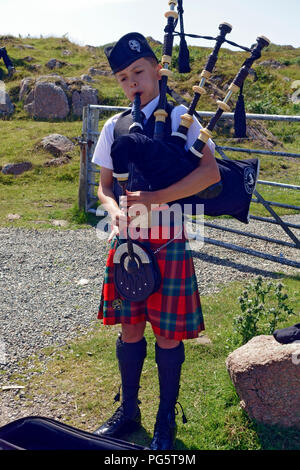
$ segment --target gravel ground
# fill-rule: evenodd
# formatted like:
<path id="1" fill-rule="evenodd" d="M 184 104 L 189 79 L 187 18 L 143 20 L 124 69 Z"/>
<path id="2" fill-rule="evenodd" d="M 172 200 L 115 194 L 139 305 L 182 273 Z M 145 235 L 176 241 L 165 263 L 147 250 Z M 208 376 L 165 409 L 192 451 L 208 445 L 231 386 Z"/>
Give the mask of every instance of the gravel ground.
<path id="1" fill-rule="evenodd" d="M 89 329 L 96 320 L 97 311 L 108 248 L 107 241 L 98 239 L 95 228 L 83 230 L 48 230 L 42 231 L 11 228 L 1 228 L 0 233 L 0 289 L 1 297 L 0 320 L 0 366 L 2 370 L 2 385 L 9 382 L 10 374 L 23 369 L 18 362 L 48 346 L 59 346 Z M 295 268 L 209 244 L 202 246 L 197 242 L 193 253 L 200 294 L 217 293 L 227 282 L 248 280 L 260 274 L 266 278 L 276 277 L 276 273 L 281 272 L 292 274 L 299 271 Z M 299 261 L 299 253 L 288 247 L 275 245 L 265 241 L 252 239 L 206 227 L 205 237 L 214 238 L 260 251 L 283 256 Z M 290 241 L 282 229 L 272 224 L 268 225 L 253 221 L 247 226 L 230 219 L 216 222 L 221 225 Z M 2 404 L 6 411 L 0 418 L 0 426 L 20 415 L 14 403 L 10 408 L 9 403 L 15 393 L 11 391 L 2 396 Z M 300 216 L 285 216 L 285 220 L 300 224 Z"/>

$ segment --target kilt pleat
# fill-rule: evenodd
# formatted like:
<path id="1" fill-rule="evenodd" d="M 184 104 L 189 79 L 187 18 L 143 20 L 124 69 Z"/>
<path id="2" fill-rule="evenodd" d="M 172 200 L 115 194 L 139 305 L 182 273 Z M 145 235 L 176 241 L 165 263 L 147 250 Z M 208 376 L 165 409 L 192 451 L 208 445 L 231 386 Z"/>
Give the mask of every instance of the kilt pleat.
<path id="1" fill-rule="evenodd" d="M 187 242 L 184 233 L 155 254 L 161 274 L 162 280 L 159 290 L 148 297 L 144 302 L 130 302 L 123 298 L 116 290 L 113 279 L 113 257 L 119 242 L 116 238 L 112 240 L 106 264 L 98 314 L 98 318 L 103 320 L 103 325 L 110 325 L 119 323 L 130 324 L 136 324 L 145 320 L 150 322 L 154 333 L 169 339 L 179 340 L 197 337 L 199 332 L 205 329 L 204 324 L 199 293 L 192 255 L 190 250 L 185 247 Z M 169 240 L 161 237 L 153 240 L 147 237 L 140 237 L 138 240 L 154 251 Z"/>

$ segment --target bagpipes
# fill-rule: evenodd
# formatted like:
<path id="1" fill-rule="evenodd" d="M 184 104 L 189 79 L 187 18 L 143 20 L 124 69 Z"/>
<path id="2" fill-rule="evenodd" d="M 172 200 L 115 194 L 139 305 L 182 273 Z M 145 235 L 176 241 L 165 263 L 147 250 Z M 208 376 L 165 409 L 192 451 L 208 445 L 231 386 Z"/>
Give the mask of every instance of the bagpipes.
<path id="1" fill-rule="evenodd" d="M 164 48 L 162 60 L 160 97 L 157 110 L 154 114 L 156 119 L 153 140 L 143 134 L 141 123 L 135 118 L 131 133 L 117 138 L 112 145 L 111 154 L 114 170 L 114 176 L 118 179 L 128 177 L 129 162 L 133 162 L 146 180 L 150 183 L 152 190 L 162 189 L 178 181 L 198 167 L 202 156 L 203 149 L 211 135 L 214 128 L 224 111 L 229 112 L 230 108 L 228 104 L 232 94 L 240 90 L 247 76 L 254 61 L 261 57 L 261 50 L 269 44 L 269 40 L 262 36 L 257 38 L 257 43 L 250 49 L 250 56 L 245 60 L 230 86 L 223 101 L 217 101 L 218 108 L 206 128 L 202 129 L 198 138 L 188 152 L 185 148 L 186 138 L 200 96 L 206 92 L 204 86 L 206 79 L 210 77 L 217 60 L 218 52 L 225 39 L 226 34 L 231 31 L 231 26 L 223 22 L 219 27 L 220 32 L 213 51 L 208 60 L 201 74 L 201 80 L 198 86 L 193 86 L 194 98 L 186 113 L 182 116 L 179 128 L 168 140 L 164 140 L 164 128 L 167 115 L 166 110 L 166 94 L 168 77 L 171 72 L 169 68 L 171 63 L 173 43 L 174 21 L 178 14 L 173 10 L 177 0 L 170 0 L 171 10 L 165 14 L 168 19 L 164 41 Z M 228 160 L 216 159 L 218 165 L 221 178 L 219 182 L 196 194 L 176 201 L 182 205 L 186 205 L 187 213 L 195 213 L 196 204 L 204 204 L 204 214 L 212 216 L 229 215 L 244 223 L 249 223 L 249 210 L 252 195 L 258 175 L 259 167 L 259 159 L 235 160 Z M 132 107 L 138 110 L 138 94 Z"/>
<path id="2" fill-rule="evenodd" d="M 121 185 L 125 195 L 129 174 L 130 163 L 134 164 L 151 186 L 153 191 L 167 187 L 183 178 L 201 165 L 202 152 L 216 124 L 224 112 L 231 111 L 228 103 L 233 93 L 239 91 L 248 75 L 253 62 L 261 57 L 261 50 L 269 44 L 269 40 L 261 35 L 254 46 L 250 50 L 250 56 L 245 60 L 230 86 L 223 101 L 217 101 L 218 108 L 206 128 L 202 128 L 198 138 L 188 151 L 185 147 L 188 130 L 193 121 L 193 115 L 201 95 L 205 93 L 204 84 L 211 75 L 217 60 L 219 50 L 231 28 L 228 23 L 222 23 L 219 27 L 220 32 L 213 51 L 209 57 L 201 76 L 199 85 L 193 87 L 194 97 L 187 111 L 181 118 L 180 126 L 168 139 L 164 140 L 164 132 L 167 115 L 166 108 L 166 99 L 167 85 L 172 57 L 174 31 L 178 14 L 174 11 L 178 0 L 169 0 L 170 11 L 166 12 L 167 24 L 165 31 L 162 61 L 160 94 L 158 108 L 155 112 L 155 123 L 154 134 L 152 139 L 143 134 L 143 128 L 140 116 L 140 97 L 136 94 L 133 106 L 133 122 L 128 134 L 118 137 L 112 145 L 111 154 L 114 170 L 113 175 Z M 229 215 L 247 224 L 249 220 L 249 208 L 258 175 L 259 167 L 259 159 L 237 160 L 226 160 L 216 159 L 221 177 L 219 182 L 192 196 L 175 201 L 183 206 L 185 214 L 194 212 L 198 204 L 204 204 L 204 214 L 214 216 Z M 119 293 L 129 300 L 134 301 L 144 300 L 160 287 L 160 273 L 151 253 L 138 243 L 132 241 L 127 233 L 127 243 L 120 244 L 114 256 L 115 272 L 115 284 Z"/>

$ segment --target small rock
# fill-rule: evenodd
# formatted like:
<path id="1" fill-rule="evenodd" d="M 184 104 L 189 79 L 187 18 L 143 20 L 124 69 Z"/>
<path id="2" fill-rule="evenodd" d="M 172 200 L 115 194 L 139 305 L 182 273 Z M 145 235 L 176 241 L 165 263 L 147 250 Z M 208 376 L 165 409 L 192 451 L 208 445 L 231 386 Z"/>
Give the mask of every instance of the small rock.
<path id="1" fill-rule="evenodd" d="M 59 60 L 55 59 L 51 59 L 46 63 L 46 67 L 50 68 L 48 69 L 60 68 L 68 64 Z"/>
<path id="2" fill-rule="evenodd" d="M 21 218 L 22 217 L 18 214 L 8 214 L 7 217 L 10 221 L 17 220 Z"/>
<path id="3" fill-rule="evenodd" d="M 299 87 L 300 89 L 300 80 L 294 80 L 291 85 L 291 88 L 297 90 Z"/>
<path id="4" fill-rule="evenodd" d="M 81 76 L 81 80 L 89 82 L 94 82 L 94 81 L 88 74 L 84 74 L 82 75 Z"/>
<path id="5" fill-rule="evenodd" d="M 99 69 L 92 67 L 91 67 L 88 71 L 90 75 L 98 75 L 107 76 L 111 75 L 111 72 L 104 70 Z"/>
<path id="6" fill-rule="evenodd" d="M 74 146 L 73 142 L 65 136 L 60 134 L 51 134 L 43 138 L 38 146 L 40 145 L 46 150 L 53 154 L 55 156 L 63 156 L 65 153 L 73 150 Z"/>
<path id="7" fill-rule="evenodd" d="M 284 67 L 284 64 L 281 63 L 275 60 L 271 59 L 270 60 L 266 60 L 259 63 L 258 65 L 263 66 L 270 66 L 272 68 L 276 68 L 276 69 Z"/>
<path id="8" fill-rule="evenodd" d="M 14 164 L 9 164 L 5 165 L 2 169 L 2 173 L 5 174 L 9 174 L 18 175 L 23 173 L 24 172 L 32 169 L 32 163 L 27 161 L 27 162 L 16 163 Z"/>
<path id="9" fill-rule="evenodd" d="M 26 386 L 14 385 L 10 385 L 6 386 L 2 386 L 2 389 L 3 391 L 8 390 L 18 390 L 26 388 L 24 387 Z"/>
<path id="10" fill-rule="evenodd" d="M 294 92 L 291 97 L 291 99 L 292 103 L 297 104 L 299 104 L 300 102 L 300 88 Z"/>
<path id="11" fill-rule="evenodd" d="M 68 221 L 64 220 L 54 219 L 50 222 L 55 226 L 66 226 L 68 225 Z"/>
<path id="12" fill-rule="evenodd" d="M 196 342 L 200 344 L 211 344 L 212 342 L 208 336 L 204 335 L 200 335 L 197 339 L 196 337 Z"/>
<path id="13" fill-rule="evenodd" d="M 30 56 L 27 56 L 22 59 L 22 60 L 27 62 L 31 62 L 35 59 L 34 58 Z"/>
<path id="14" fill-rule="evenodd" d="M 68 155 L 64 155 L 66 156 L 58 157 L 57 157 L 49 161 L 45 162 L 43 166 L 47 167 L 56 166 L 56 167 L 59 166 L 69 163 L 71 161 L 71 157 Z"/>
<path id="15" fill-rule="evenodd" d="M 77 280 L 77 285 L 86 285 L 90 282 L 89 281 L 88 279 L 83 279 L 85 278 L 81 279 L 78 281 Z"/>

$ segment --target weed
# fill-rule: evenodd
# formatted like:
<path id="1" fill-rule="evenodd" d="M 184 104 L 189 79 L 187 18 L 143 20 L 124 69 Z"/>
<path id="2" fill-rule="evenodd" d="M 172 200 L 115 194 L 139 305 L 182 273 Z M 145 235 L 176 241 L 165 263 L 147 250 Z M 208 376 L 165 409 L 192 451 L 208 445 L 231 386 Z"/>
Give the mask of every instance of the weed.
<path id="1" fill-rule="evenodd" d="M 234 332 L 237 336 L 241 345 L 246 343 L 255 336 L 263 334 L 269 335 L 273 333 L 279 323 L 284 321 L 291 315 L 295 314 L 292 308 L 289 307 L 287 302 L 288 298 L 287 294 L 282 292 L 283 284 L 281 283 L 274 284 L 273 282 L 264 283 L 260 275 L 255 282 L 248 285 L 239 298 L 241 313 L 234 318 Z"/>

